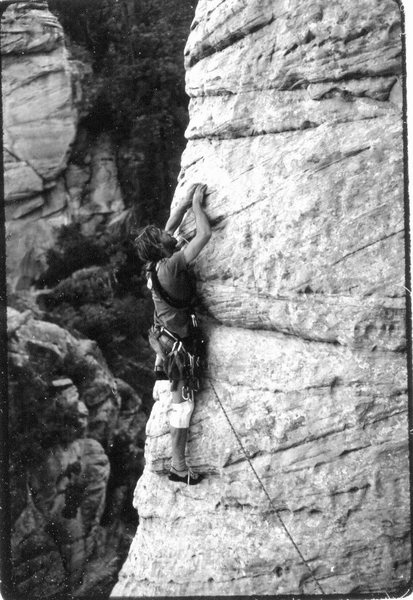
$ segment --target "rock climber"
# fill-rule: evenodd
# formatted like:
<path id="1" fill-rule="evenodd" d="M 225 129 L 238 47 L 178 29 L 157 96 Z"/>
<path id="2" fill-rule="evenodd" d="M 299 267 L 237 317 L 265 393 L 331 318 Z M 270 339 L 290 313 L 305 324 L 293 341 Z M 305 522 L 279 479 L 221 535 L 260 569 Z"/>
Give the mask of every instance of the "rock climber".
<path id="1" fill-rule="evenodd" d="M 171 383 L 172 400 L 169 420 L 172 450 L 172 459 L 168 480 L 175 482 L 183 482 L 194 485 L 201 481 L 202 475 L 191 470 L 185 461 L 185 452 L 188 430 L 192 413 L 194 409 L 194 393 L 198 388 L 199 364 L 201 349 L 203 342 L 192 307 L 194 298 L 195 287 L 189 268 L 211 237 L 211 226 L 202 207 L 207 186 L 202 184 L 194 184 L 189 189 L 181 203 L 172 211 L 163 230 L 153 225 L 149 225 L 139 230 L 133 244 L 140 260 L 146 264 L 148 286 L 151 291 L 154 304 L 154 324 L 149 333 L 149 342 L 156 353 L 155 374 L 157 379 L 169 379 Z M 186 212 L 191 206 L 195 217 L 196 234 L 187 245 L 180 249 L 177 240 L 173 235 L 181 223 Z"/>

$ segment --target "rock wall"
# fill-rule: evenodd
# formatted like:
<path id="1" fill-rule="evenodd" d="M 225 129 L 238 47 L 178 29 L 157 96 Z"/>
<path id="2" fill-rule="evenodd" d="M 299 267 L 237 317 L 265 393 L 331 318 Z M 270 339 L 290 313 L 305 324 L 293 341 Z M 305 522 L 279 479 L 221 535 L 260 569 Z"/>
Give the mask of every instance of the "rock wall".
<path id="1" fill-rule="evenodd" d="M 72 60 L 68 51 L 63 30 L 57 19 L 47 8 L 47 2 L 21 2 L 7 8 L 2 15 L 2 75 L 3 139 L 8 280 L 11 290 L 29 288 L 31 283 L 45 269 L 45 252 L 54 242 L 56 228 L 71 221 L 75 217 L 85 223 L 85 231 L 90 234 L 98 223 L 112 214 L 118 214 L 124 207 L 117 177 L 115 154 L 109 135 L 89 136 L 79 126 L 85 85 L 91 85 L 91 66 L 86 62 Z"/>
<path id="2" fill-rule="evenodd" d="M 187 90 L 191 97 L 187 144 L 175 202 L 190 181 L 205 181 L 208 185 L 207 213 L 213 225 L 213 237 L 197 262 L 204 328 L 209 339 L 208 369 L 191 423 L 187 461 L 208 477 L 194 488 L 170 483 L 167 478 L 170 456 L 167 417 L 170 395 L 165 388 L 155 404 L 147 427 L 146 468 L 134 495 L 141 523 L 112 597 L 321 593 L 392 592 L 403 590 L 410 573 L 406 331 L 405 327 L 403 165 L 400 11 L 394 0 L 331 1 L 199 0 L 186 49 Z M 279 520 L 280 516 L 317 580 L 317 585 Z M 190 236 L 195 223 L 189 215 L 181 230 Z"/>

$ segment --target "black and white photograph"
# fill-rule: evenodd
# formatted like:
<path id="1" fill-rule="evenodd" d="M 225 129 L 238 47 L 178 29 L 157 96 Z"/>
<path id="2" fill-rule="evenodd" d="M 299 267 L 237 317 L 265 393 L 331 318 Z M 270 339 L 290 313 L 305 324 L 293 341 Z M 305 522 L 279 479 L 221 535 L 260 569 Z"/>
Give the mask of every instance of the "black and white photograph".
<path id="1" fill-rule="evenodd" d="M 410 222 L 408 128 L 410 30 L 406 16 L 413 8 L 396 0 L 0 0 L 2 156 L 1 265 L 1 333 L 5 342 L 1 355 L 0 600 L 95 600 L 190 597 L 209 598 L 401 598 L 413 593 L 411 556 L 412 366 Z"/>

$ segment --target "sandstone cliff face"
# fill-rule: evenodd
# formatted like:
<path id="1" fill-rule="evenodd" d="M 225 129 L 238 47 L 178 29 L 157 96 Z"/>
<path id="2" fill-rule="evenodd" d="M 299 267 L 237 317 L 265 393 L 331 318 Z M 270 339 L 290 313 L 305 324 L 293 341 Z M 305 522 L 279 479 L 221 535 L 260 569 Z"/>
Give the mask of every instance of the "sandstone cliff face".
<path id="1" fill-rule="evenodd" d="M 317 593 L 321 592 L 280 523 L 279 515 L 325 593 L 378 592 L 401 590 L 410 574 L 407 390 L 404 271 L 403 156 L 401 105 L 401 65 L 400 12 L 393 0 L 352 2 L 199 1 L 186 50 L 187 90 L 191 97 L 188 137 L 176 200 L 190 181 L 206 181 L 209 191 L 206 209 L 215 229 L 211 240 L 197 262 L 205 329 L 209 339 L 208 367 L 202 392 L 198 396 L 189 436 L 188 459 L 193 468 L 209 475 L 199 486 L 172 485 L 166 478 L 170 457 L 167 417 L 170 396 L 165 388 L 154 406 L 147 428 L 146 469 L 136 488 L 135 503 L 140 519 L 137 535 L 112 596 L 278 594 Z M 212 388 L 212 384 L 249 459 L 249 464 Z M 188 217 L 182 232 L 191 235 L 193 219 Z"/>
<path id="2" fill-rule="evenodd" d="M 3 134 L 5 174 L 5 199 L 7 230 L 9 284 L 11 289 L 25 289 L 45 269 L 45 251 L 53 245 L 55 228 L 67 223 L 75 216 L 83 221 L 88 234 L 104 218 L 118 213 L 124 208 L 118 181 L 113 147 L 107 134 L 92 138 L 79 128 L 83 98 L 82 81 L 88 75 L 90 80 L 91 68 L 89 64 L 71 59 L 66 46 L 63 30 L 56 17 L 49 12 L 46 2 L 23 2 L 6 8 L 2 18 L 2 72 Z M 72 153 L 73 146 L 82 152 L 73 158 Z"/>
<path id="3" fill-rule="evenodd" d="M 17 592 L 36 598 L 46 598 L 69 592 L 88 595 L 95 594 L 113 581 L 119 566 L 119 560 L 131 534 L 122 516 L 127 500 L 128 479 L 119 480 L 119 471 L 125 470 L 124 457 L 120 456 L 119 464 L 112 460 L 112 474 L 109 459 L 112 449 L 120 444 L 128 446 L 127 455 L 135 481 L 142 467 L 144 417 L 139 411 L 141 400 L 125 382 L 113 378 L 96 343 L 84 338 L 76 338 L 57 325 L 36 319 L 30 311 L 22 313 L 10 308 L 8 312 L 9 358 L 11 473 L 12 553 L 13 577 Z M 20 383 L 30 369 L 35 369 L 35 380 L 43 382 L 45 395 L 37 399 L 35 411 L 43 413 L 42 422 L 38 423 L 34 413 L 30 424 L 24 424 L 30 416 L 31 386 L 22 387 Z M 33 441 L 28 456 L 22 460 L 28 436 Z M 43 449 L 41 460 L 35 460 L 39 439 Z M 38 427 L 44 428 L 41 436 Z M 26 436 L 21 436 L 22 426 Z"/>

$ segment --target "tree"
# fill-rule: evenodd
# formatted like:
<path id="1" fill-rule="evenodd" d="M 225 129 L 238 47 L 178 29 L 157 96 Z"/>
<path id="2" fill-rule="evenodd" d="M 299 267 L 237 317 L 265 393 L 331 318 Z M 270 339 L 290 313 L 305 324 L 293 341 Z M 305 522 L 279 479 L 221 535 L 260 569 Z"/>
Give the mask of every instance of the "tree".
<path id="1" fill-rule="evenodd" d="M 75 42 L 84 46 L 93 56 L 93 68 L 102 83 L 91 112 L 84 125 L 96 129 L 107 127 L 109 122 L 118 150 L 118 164 L 120 181 L 126 204 L 135 207 L 140 222 L 163 222 L 172 197 L 179 168 L 180 156 L 185 145 L 184 132 L 188 122 L 187 109 L 188 101 L 184 87 L 183 51 L 193 17 L 194 3 L 188 0 L 161 0 L 87 0 L 50 0 L 50 6 L 57 14 L 65 30 Z M 105 123 L 100 117 L 103 111 L 106 116 Z"/>

